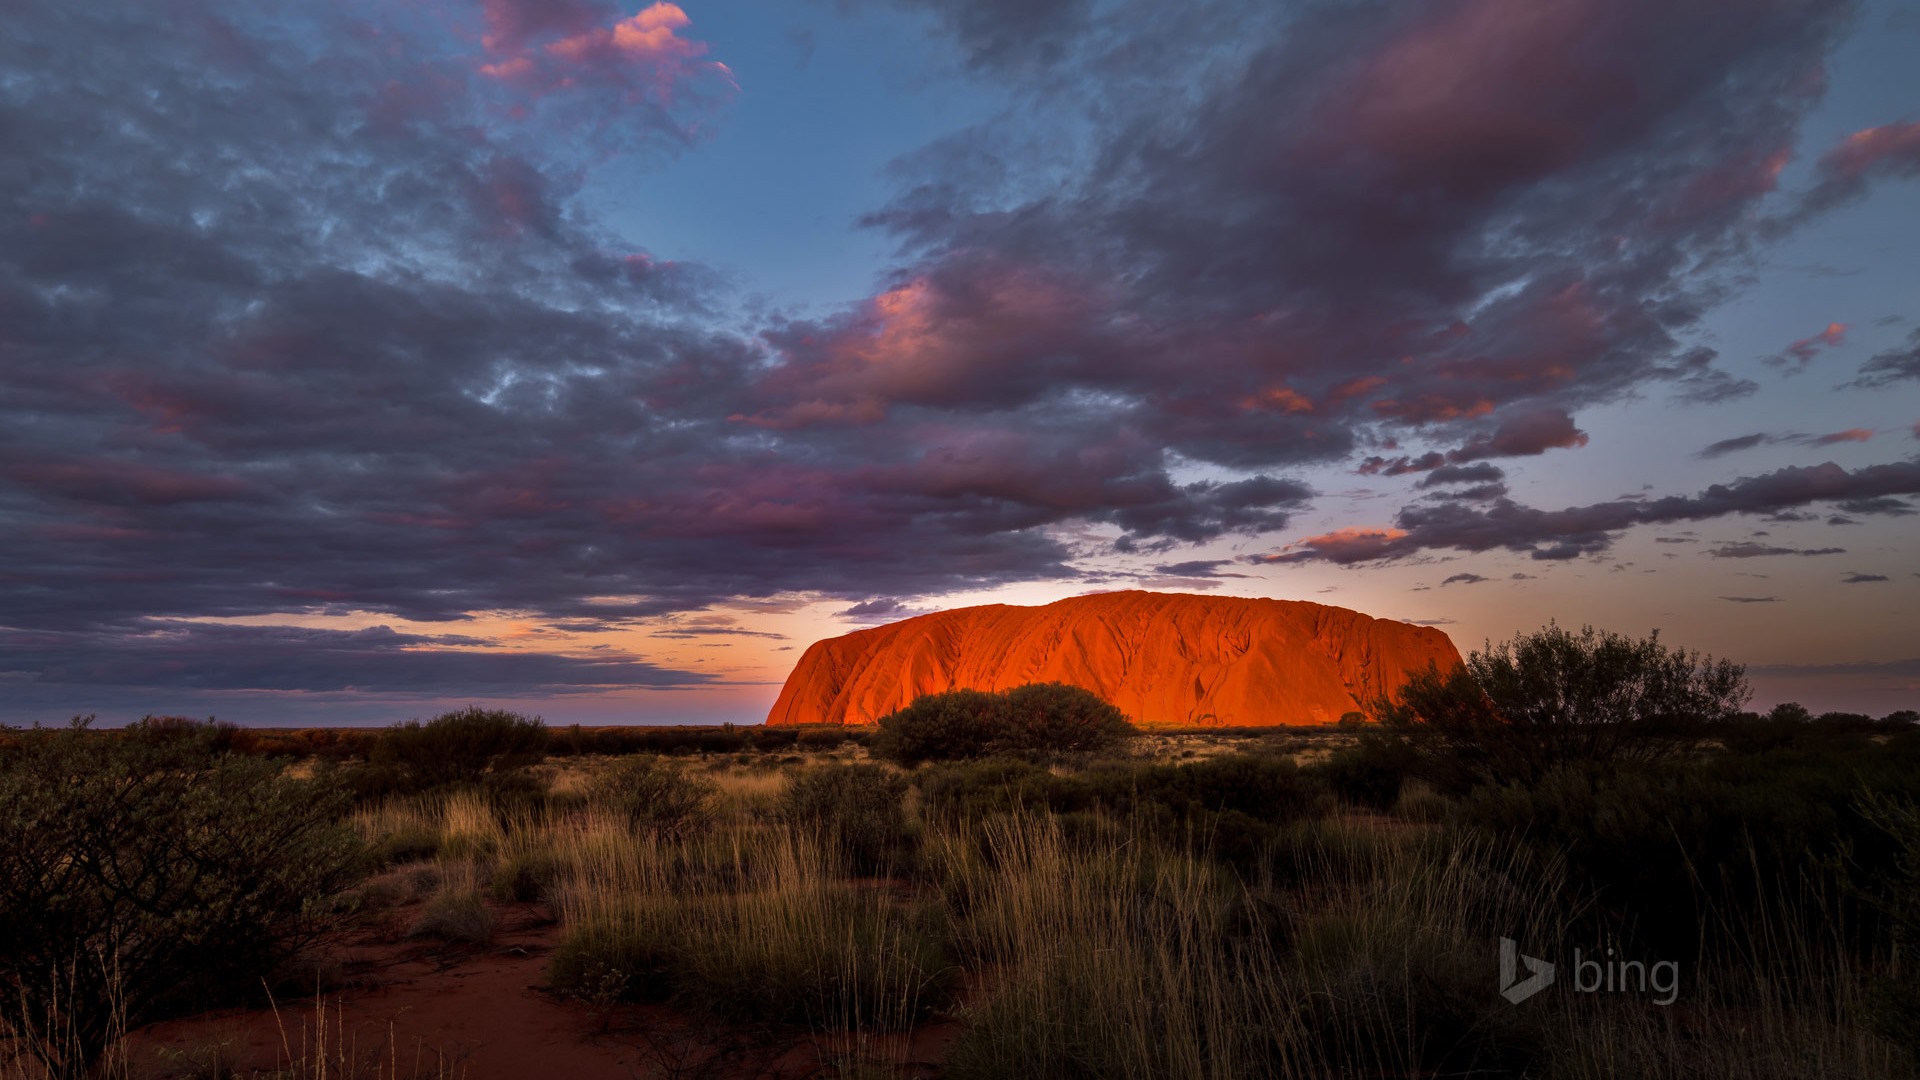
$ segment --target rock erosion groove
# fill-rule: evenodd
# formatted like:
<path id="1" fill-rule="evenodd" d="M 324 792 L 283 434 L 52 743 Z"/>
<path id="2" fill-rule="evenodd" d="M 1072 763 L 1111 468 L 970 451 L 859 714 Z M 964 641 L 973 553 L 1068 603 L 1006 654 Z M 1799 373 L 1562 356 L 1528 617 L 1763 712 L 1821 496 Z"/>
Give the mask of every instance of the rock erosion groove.
<path id="1" fill-rule="evenodd" d="M 1140 724 L 1245 726 L 1330 723 L 1398 688 L 1409 675 L 1435 662 L 1445 670 L 1462 659 L 1450 639 L 1437 629 L 1370 617 L 1359 612 L 1302 601 L 1130 591 L 1075 597 L 1038 607 L 983 605 L 925 615 L 824 640 L 809 648 L 789 676 L 767 720 L 770 725 L 871 723 L 924 694 L 959 688 L 999 690 L 1030 682 L 1062 682 L 1093 690 Z"/>

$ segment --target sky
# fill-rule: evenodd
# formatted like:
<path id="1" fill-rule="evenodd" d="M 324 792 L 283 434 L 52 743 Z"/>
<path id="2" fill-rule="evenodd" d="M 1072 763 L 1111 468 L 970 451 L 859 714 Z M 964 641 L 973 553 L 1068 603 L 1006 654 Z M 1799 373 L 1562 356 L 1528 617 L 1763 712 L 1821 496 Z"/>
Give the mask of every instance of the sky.
<path id="1" fill-rule="evenodd" d="M 1760 709 L 1782 701 L 1876 714 L 1920 706 L 1920 48 L 1920 4 L 1834 0 L 1379 0 L 1146 3 L 1135 0 L 402 0 L 22 2 L 0 38 L 0 723 L 189 714 L 259 725 L 383 724 L 475 703 L 522 710 L 556 724 L 759 722 L 810 642 L 924 611 L 1134 588 L 1309 600 L 1444 629 L 1464 652 L 1557 622 L 1643 636 L 1746 664 Z"/>

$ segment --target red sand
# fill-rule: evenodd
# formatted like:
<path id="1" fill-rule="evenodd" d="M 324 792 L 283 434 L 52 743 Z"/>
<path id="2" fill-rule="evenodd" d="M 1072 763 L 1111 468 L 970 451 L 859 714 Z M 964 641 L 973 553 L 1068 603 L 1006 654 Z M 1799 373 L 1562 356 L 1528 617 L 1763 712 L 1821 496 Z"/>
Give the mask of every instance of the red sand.
<path id="1" fill-rule="evenodd" d="M 836 1075 L 836 1064 L 854 1057 L 891 1064 L 903 1076 L 928 1076 L 959 1027 L 949 1020 L 895 1036 L 815 1035 L 797 1028 L 721 1024 L 669 1007 L 628 1005 L 598 1008 L 542 991 L 546 965 L 560 932 L 535 905 L 495 905 L 499 929 L 489 946 L 459 946 L 398 936 L 414 909 L 398 908 L 390 928 L 363 931 L 328 954 L 344 968 L 344 988 L 324 994 L 325 1020 L 317 1014 L 315 998 L 279 1004 L 279 1010 L 230 1010 L 162 1022 L 136 1031 L 128 1043 L 133 1076 L 142 1080 L 209 1075 L 216 1053 L 231 1075 L 284 1070 L 301 1078 L 322 1075 L 311 1065 L 318 1032 L 324 1024 L 328 1077 L 463 1077 L 469 1080 L 525 1080 L 529 1078 L 752 1077 L 770 1080 Z"/>

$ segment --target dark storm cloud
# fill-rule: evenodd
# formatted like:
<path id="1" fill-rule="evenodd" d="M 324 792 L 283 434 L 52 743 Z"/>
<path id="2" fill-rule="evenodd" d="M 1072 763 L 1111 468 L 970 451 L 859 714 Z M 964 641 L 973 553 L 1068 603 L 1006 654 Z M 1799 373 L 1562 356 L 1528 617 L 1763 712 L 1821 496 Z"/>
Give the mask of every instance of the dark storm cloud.
<path id="1" fill-rule="evenodd" d="M 1606 551 L 1618 533 L 1633 526 L 1708 520 L 1732 514 L 1763 514 L 1811 504 L 1836 502 L 1852 513 L 1898 514 L 1910 509 L 1894 495 L 1920 493 L 1920 459 L 1866 467 L 1851 472 L 1831 462 L 1809 467 L 1793 467 L 1712 487 L 1697 495 L 1611 502 L 1547 511 L 1501 499 L 1482 509 L 1456 504 L 1406 506 L 1399 514 L 1394 529 L 1349 529 L 1301 540 L 1282 551 L 1256 558 L 1268 562 L 1328 561 L 1347 564 L 1394 558 L 1434 549 L 1477 551 L 1500 549 L 1527 552 L 1540 561 L 1567 559 Z"/>
<path id="2" fill-rule="evenodd" d="M 126 626 L 72 631 L 0 631 L 0 682 L 31 688 L 107 686 L 225 690 L 289 690 L 305 692 L 497 692 L 503 688 L 546 693 L 586 692 L 612 686 L 685 687 L 711 683 L 713 676 L 667 669 L 619 653 L 580 656 L 458 648 L 487 644 L 462 636 L 405 634 L 381 626 L 355 631 L 146 620 Z"/>

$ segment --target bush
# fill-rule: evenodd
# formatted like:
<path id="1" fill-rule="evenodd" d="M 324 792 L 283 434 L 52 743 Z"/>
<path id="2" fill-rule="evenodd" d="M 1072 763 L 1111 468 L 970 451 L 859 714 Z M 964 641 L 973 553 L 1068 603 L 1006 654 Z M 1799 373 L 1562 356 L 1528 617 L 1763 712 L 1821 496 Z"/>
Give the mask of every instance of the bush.
<path id="1" fill-rule="evenodd" d="M 911 766 L 921 762 L 980 758 L 1009 753 L 1045 756 L 1073 753 L 1097 753 L 1115 751 L 1138 732 L 1117 709 L 1088 690 L 1060 683 L 1027 684 L 999 693 L 963 689 L 926 695 L 880 720 L 872 747 L 874 755 Z"/>
<path id="2" fill-rule="evenodd" d="M 1750 694 L 1741 666 L 1660 645 L 1657 631 L 1642 641 L 1585 627 L 1578 635 L 1552 625 L 1470 654 L 1465 664 L 1444 672 L 1433 666 L 1409 679 L 1393 700 L 1378 705 L 1382 720 L 1419 754 L 1424 777 L 1446 791 L 1459 793 L 1481 783 L 1531 783 L 1562 763 L 1658 759 L 1705 729 L 1734 717 Z"/>
<path id="3" fill-rule="evenodd" d="M 1897 836 L 1876 824 L 1860 794 L 1863 788 L 1879 800 L 1920 796 L 1920 752 L 1892 742 L 1850 751 L 1781 751 L 1763 755 L 1723 755 L 1696 762 L 1577 763 L 1554 769 L 1533 785 L 1483 786 L 1458 806 L 1463 822 L 1524 839 L 1544 856 L 1565 855 L 1569 876 L 1604 933 L 1634 936 L 1670 955 L 1688 954 L 1716 935 L 1739 938 L 1746 918 L 1761 903 L 1812 900 L 1830 904 L 1834 862 L 1847 853 L 1862 866 L 1890 866 L 1901 857 Z M 1801 896 L 1802 889 L 1822 890 L 1820 896 Z"/>
<path id="4" fill-rule="evenodd" d="M 1852 887 L 1888 923 L 1894 943 L 1907 959 L 1920 952 L 1920 805 L 1916 801 L 1867 792 L 1856 801 L 1856 808 L 1865 822 L 1891 842 L 1891 857 L 1865 863 L 1849 857 Z M 1898 975 L 1883 976 L 1874 982 L 1868 1000 L 1868 1018 L 1876 1032 L 1920 1060 L 1920 973 L 1910 961 Z"/>
<path id="5" fill-rule="evenodd" d="M 976 690 L 963 689 L 921 696 L 902 709 L 880 719 L 873 747 L 874 755 L 910 766 L 929 760 L 938 761 L 985 757 L 995 751 L 1006 725 L 1007 702 L 1002 695 Z"/>
<path id="6" fill-rule="evenodd" d="M 652 758 L 639 757 L 618 762 L 592 779 L 588 796 L 597 803 L 625 816 L 632 827 L 671 839 L 692 835 L 710 825 L 718 786 L 710 780 L 691 776 L 681 769 Z"/>
<path id="7" fill-rule="evenodd" d="M 488 780 L 511 787 L 518 773 L 543 759 L 548 743 L 548 733 L 541 720 L 511 712 L 470 707 L 461 711 L 445 713 L 424 724 L 415 719 L 384 731 L 369 750 L 365 776 L 358 786 L 363 797 L 415 792 L 453 785 L 476 785 Z"/>
<path id="8" fill-rule="evenodd" d="M 491 942 L 495 928 L 495 918 L 477 889 L 449 884 L 430 899 L 409 931 L 409 936 L 436 938 L 453 943 L 483 945 Z"/>
<path id="9" fill-rule="evenodd" d="M 1050 754 L 1111 752 L 1139 733 L 1116 707 L 1087 690 L 1058 682 L 1023 685 L 1004 692 L 1006 729 L 1001 737 L 1006 749 Z"/>
<path id="10" fill-rule="evenodd" d="M 857 873 L 880 873 L 893 871 L 903 862 L 911 839 L 902 802 L 908 784 L 904 778 L 879 765 L 826 765 L 806 769 L 796 775 L 782 796 L 781 815 L 794 826 L 814 832 L 831 848 L 844 853 Z"/>
<path id="11" fill-rule="evenodd" d="M 269 761 L 213 752 L 214 731 L 95 733 L 80 720 L 68 729 L 24 732 L 0 759 L 0 939 L 0 1019 L 17 1033 L 39 1032 L 50 1019 L 71 1027 L 73 1056 L 31 1037 L 50 1073 L 80 1073 L 105 1047 L 118 1010 L 129 1027 L 154 1019 L 170 1008 L 204 1005 L 250 987 L 325 929 L 332 919 L 320 902 L 350 885 L 363 861 L 360 843 L 341 822 L 346 800 L 338 791 L 286 777 Z"/>
<path id="12" fill-rule="evenodd" d="M 1305 772 L 1325 783 L 1336 796 L 1351 805 L 1382 811 L 1392 809 L 1399 799 L 1406 777 L 1413 765 L 1401 747 L 1378 739 L 1364 739 L 1359 745 L 1337 751 L 1325 761 L 1306 767 Z"/>

